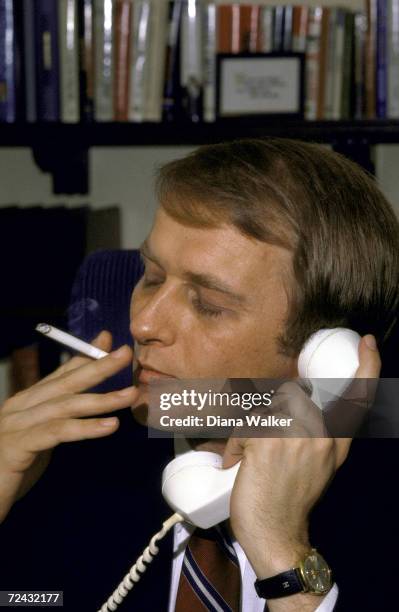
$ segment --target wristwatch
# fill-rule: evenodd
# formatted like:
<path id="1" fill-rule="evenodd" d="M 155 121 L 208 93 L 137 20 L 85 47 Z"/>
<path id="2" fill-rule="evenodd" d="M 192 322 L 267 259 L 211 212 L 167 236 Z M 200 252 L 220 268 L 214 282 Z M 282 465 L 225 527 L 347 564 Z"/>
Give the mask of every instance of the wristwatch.
<path id="1" fill-rule="evenodd" d="M 255 583 L 255 588 L 259 597 L 267 599 L 278 598 L 302 592 L 306 592 L 318 595 L 324 595 L 329 591 L 332 585 L 332 579 L 331 570 L 323 557 L 319 554 L 315 548 L 313 548 L 299 564 L 299 567 L 294 568 L 271 577 L 264 579 L 257 580 Z"/>

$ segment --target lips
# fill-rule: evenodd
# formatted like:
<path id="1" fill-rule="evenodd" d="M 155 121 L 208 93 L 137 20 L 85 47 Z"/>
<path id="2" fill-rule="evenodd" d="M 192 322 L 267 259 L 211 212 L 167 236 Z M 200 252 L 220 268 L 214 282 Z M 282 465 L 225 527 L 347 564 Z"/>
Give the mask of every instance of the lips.
<path id="1" fill-rule="evenodd" d="M 148 365 L 143 365 L 139 363 L 136 372 L 137 381 L 143 384 L 148 384 L 155 381 L 160 380 L 167 379 L 171 379 L 176 378 L 172 376 L 159 371 L 147 366 Z"/>

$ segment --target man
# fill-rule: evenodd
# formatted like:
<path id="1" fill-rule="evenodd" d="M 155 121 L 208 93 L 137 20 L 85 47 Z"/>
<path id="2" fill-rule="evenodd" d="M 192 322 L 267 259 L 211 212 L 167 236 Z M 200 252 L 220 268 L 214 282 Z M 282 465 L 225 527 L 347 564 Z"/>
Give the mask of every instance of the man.
<path id="1" fill-rule="evenodd" d="M 36 386 L 10 399 L 3 408 L 0 424 L 2 519 L 7 515 L 14 501 L 36 481 L 48 463 L 48 450 L 60 442 L 100 437 L 117 430 L 117 420 L 107 419 L 105 430 L 99 419 L 78 419 L 131 405 L 138 421 L 145 422 L 148 382 L 163 375 L 181 378 L 276 378 L 297 377 L 297 355 L 310 334 L 323 327 L 345 326 L 357 330 L 363 337 L 360 347 L 358 377 L 377 378 L 381 367 L 374 337 L 382 345 L 396 321 L 398 299 L 398 257 L 399 229 L 394 214 L 373 181 L 352 163 L 317 145 L 276 139 L 267 141 L 244 141 L 201 148 L 183 160 L 173 162 L 161 170 L 158 181 L 159 208 L 153 227 L 142 248 L 146 269 L 131 298 L 131 332 L 135 339 L 134 367 L 137 386 L 122 395 L 80 394 L 128 364 L 133 354 L 125 347 L 119 354 L 94 363 L 78 357 Z M 230 439 L 225 445 L 197 444 L 197 448 L 220 451 L 226 467 L 242 459 L 231 502 L 230 534 L 249 569 L 242 588 L 243 612 L 258 612 L 264 604 L 257 599 L 252 579 L 264 580 L 298 565 L 310 549 L 308 522 L 310 511 L 349 452 L 348 439 L 275 439 Z M 298 610 L 332 610 L 337 594 L 335 586 L 322 601 L 318 595 L 301 592 L 285 597 L 271 598 L 267 601 L 270 612 Z M 175 565 L 170 606 L 180 605 Z M 106 350 L 111 339 L 105 334 L 96 343 Z M 298 388 L 302 403 L 311 400 Z"/>

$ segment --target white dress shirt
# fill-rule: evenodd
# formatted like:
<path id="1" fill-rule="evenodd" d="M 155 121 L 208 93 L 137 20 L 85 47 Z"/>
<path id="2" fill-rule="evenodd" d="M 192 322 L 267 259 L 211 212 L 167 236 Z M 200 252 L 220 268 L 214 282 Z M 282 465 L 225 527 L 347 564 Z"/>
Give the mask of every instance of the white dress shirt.
<path id="1" fill-rule="evenodd" d="M 259 598 L 255 590 L 254 584 L 256 580 L 256 576 L 244 552 L 238 542 L 234 539 L 231 539 L 239 561 L 240 570 L 242 581 L 242 612 L 264 612 L 266 599 Z M 169 612 L 174 612 L 180 575 L 186 546 L 194 527 L 188 523 L 175 524 L 174 531 L 173 561 L 172 570 L 172 577 L 169 602 Z M 332 612 L 338 597 L 338 588 L 336 583 L 322 600 L 320 604 L 317 608 L 316 612 Z"/>

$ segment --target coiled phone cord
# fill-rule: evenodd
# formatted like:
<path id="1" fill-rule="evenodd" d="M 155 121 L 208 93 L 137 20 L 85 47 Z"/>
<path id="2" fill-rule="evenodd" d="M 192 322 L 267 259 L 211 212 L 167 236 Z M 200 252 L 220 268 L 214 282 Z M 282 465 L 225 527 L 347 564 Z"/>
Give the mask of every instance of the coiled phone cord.
<path id="1" fill-rule="evenodd" d="M 102 606 L 98 612 L 114 612 L 132 588 L 139 581 L 147 566 L 159 551 L 159 549 L 156 545 L 157 541 L 163 538 L 174 525 L 185 520 L 180 514 L 175 513 L 164 522 L 161 530 L 152 537 L 149 544 L 123 579 L 119 585 L 108 599 Z"/>

